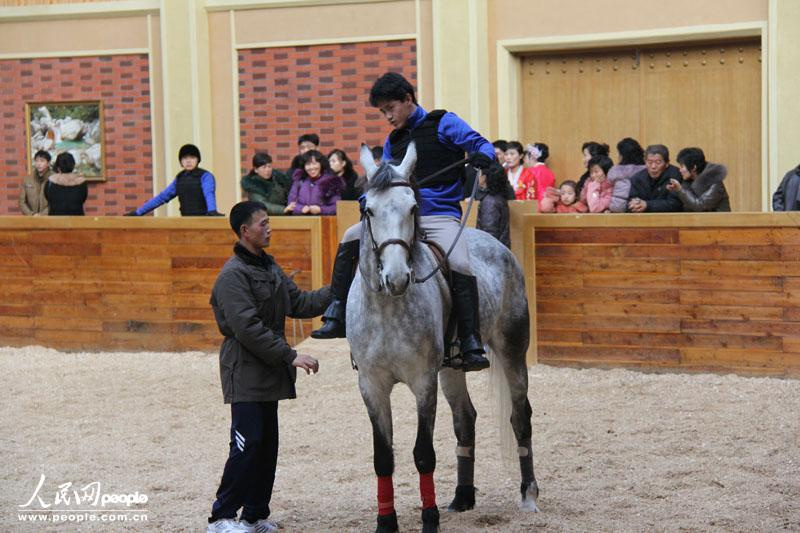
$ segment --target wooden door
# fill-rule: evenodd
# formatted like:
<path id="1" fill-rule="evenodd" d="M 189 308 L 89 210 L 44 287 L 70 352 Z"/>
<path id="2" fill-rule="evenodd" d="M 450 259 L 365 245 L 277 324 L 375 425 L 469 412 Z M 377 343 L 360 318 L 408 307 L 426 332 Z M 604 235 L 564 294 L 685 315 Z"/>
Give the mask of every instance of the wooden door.
<path id="1" fill-rule="evenodd" d="M 736 42 L 693 44 L 526 56 L 523 60 L 523 114 L 522 143 L 541 141 L 550 145 L 550 165 L 559 181 L 578 178 L 583 172 L 581 146 L 587 139 L 610 144 L 612 159 L 617 160 L 615 144 L 625 136 L 635 137 L 645 147 L 649 144 L 666 144 L 673 160 L 682 147 L 701 146 L 709 161 L 724 164 L 730 169 L 726 184 L 734 211 L 761 211 L 761 50 L 759 41 L 748 40 Z"/>

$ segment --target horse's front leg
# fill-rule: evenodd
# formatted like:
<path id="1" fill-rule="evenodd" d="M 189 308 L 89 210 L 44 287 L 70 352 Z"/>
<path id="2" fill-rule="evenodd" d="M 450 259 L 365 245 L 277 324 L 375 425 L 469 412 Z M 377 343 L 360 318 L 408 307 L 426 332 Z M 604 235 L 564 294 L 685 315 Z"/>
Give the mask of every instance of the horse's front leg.
<path id="1" fill-rule="evenodd" d="M 394 460 L 392 441 L 392 417 L 390 395 L 393 386 L 392 382 L 368 377 L 366 371 L 361 371 L 359 375 L 359 387 L 369 415 L 373 431 L 374 467 L 377 478 L 378 515 L 376 533 L 392 533 L 398 531 L 397 516 L 394 507 L 393 480 Z"/>
<path id="2" fill-rule="evenodd" d="M 409 384 L 416 399 L 418 418 L 418 429 L 413 453 L 416 467 L 419 474 L 419 485 L 422 508 L 423 533 L 436 533 L 439 529 L 439 512 L 436 504 L 435 489 L 433 476 L 436 464 L 436 457 L 433 442 L 433 434 L 435 423 L 438 384 L 437 379 L 437 373 L 433 371 Z"/>

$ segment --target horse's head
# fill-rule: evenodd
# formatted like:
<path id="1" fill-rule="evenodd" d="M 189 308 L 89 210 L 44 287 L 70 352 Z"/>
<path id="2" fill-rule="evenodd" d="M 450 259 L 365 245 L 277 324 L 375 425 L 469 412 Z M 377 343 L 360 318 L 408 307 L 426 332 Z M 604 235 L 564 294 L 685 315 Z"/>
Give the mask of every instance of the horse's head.
<path id="1" fill-rule="evenodd" d="M 382 286 L 395 296 L 403 295 L 414 278 L 411 257 L 411 250 L 415 242 L 417 227 L 417 215 L 418 205 L 410 179 L 416 160 L 415 144 L 410 142 L 403 160 L 398 166 L 385 162 L 378 166 L 374 163 L 372 153 L 366 145 L 362 145 L 360 155 L 361 164 L 366 170 L 367 181 L 364 220 L 377 264 L 377 272 Z"/>

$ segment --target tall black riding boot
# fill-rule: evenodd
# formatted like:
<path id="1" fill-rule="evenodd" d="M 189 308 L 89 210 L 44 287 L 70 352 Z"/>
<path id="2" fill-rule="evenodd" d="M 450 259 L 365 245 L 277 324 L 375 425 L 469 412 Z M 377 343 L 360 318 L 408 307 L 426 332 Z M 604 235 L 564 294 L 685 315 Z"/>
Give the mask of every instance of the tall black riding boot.
<path id="1" fill-rule="evenodd" d="M 479 325 L 478 288 L 476 278 L 452 271 L 452 281 L 451 285 L 453 304 L 453 310 L 456 314 L 460 344 L 460 348 L 464 371 L 472 371 L 481 370 L 489 367 L 490 363 L 484 356 L 485 351 L 481 340 Z"/>
<path id="2" fill-rule="evenodd" d="M 358 262 L 360 241 L 355 240 L 339 244 L 333 267 L 331 283 L 331 289 L 333 296 L 333 300 L 322 316 L 324 323 L 322 327 L 311 332 L 311 338 L 322 339 L 342 338 L 346 336 L 345 320 L 346 314 L 346 302 L 350 287 L 355 274 L 355 269 Z"/>

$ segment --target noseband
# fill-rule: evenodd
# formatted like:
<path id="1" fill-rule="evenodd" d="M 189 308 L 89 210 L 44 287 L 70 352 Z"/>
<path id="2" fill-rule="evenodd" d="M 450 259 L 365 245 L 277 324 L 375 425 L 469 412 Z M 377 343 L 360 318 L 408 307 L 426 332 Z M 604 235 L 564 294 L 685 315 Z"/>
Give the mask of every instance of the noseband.
<path id="1" fill-rule="evenodd" d="M 375 257 L 379 273 L 378 280 L 378 288 L 373 288 L 362 271 L 362 276 L 368 288 L 374 292 L 380 292 L 383 286 L 380 275 L 382 268 L 381 255 L 384 249 L 390 245 L 398 245 L 404 248 L 407 252 L 410 259 L 412 248 L 416 241 L 416 237 L 418 232 L 416 217 L 415 218 L 415 227 L 411 242 L 408 242 L 402 239 L 394 238 L 387 239 L 378 244 L 374 236 L 371 223 L 371 214 L 368 210 L 364 210 L 362 224 L 365 228 L 371 242 L 372 251 Z M 409 182 L 391 182 L 387 187 L 407 187 L 414 190 L 414 188 Z"/>

